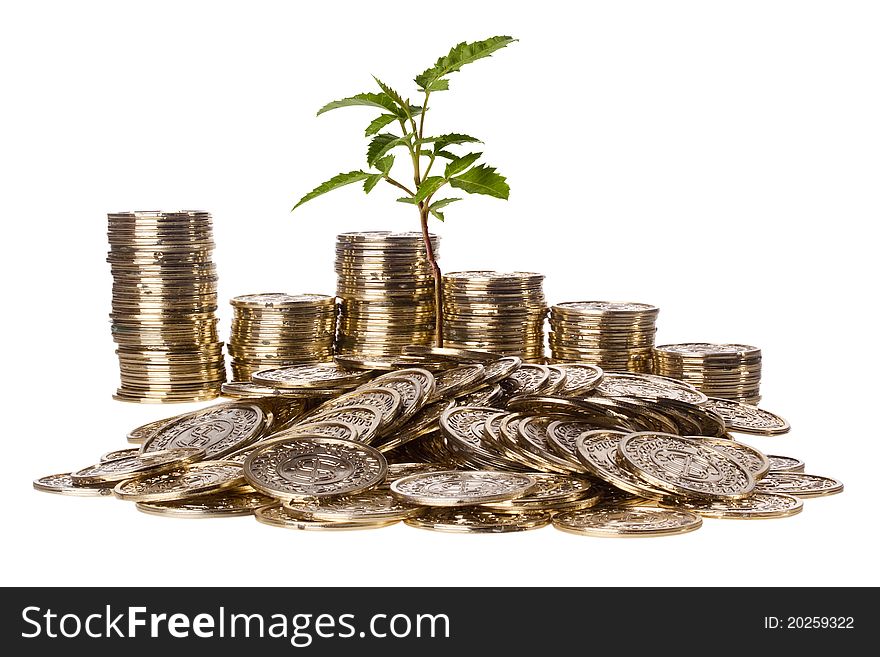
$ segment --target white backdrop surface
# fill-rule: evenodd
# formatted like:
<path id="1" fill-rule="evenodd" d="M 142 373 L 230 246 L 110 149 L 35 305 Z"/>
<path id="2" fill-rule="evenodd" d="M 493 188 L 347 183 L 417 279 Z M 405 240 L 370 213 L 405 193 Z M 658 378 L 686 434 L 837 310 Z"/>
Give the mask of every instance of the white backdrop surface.
<path id="1" fill-rule="evenodd" d="M 0 173 L 3 207 L 2 302 L 5 518 L 0 573 L 4 585 L 98 584 L 709 585 L 879 584 L 874 523 L 878 451 L 876 408 L 877 242 L 880 117 L 880 8 L 873 2 L 445 2 L 442 6 L 404 2 L 83 2 L 4 3 L 0 12 Z M 452 77 L 452 91 L 434 96 L 429 130 L 464 132 L 483 138 L 486 160 L 509 177 L 510 201 L 473 196 L 448 209 L 439 249 L 444 270 L 484 268 L 543 271 L 549 300 L 624 299 L 659 305 L 659 342 L 738 340 L 764 349 L 764 406 L 789 418 L 794 430 L 786 437 L 746 440 L 767 452 L 801 457 L 811 473 L 835 476 L 847 484 L 843 495 L 808 501 L 801 516 L 777 521 L 706 521 L 702 530 L 682 537 L 628 541 L 575 537 L 549 528 L 508 536 L 455 536 L 396 526 L 367 533 L 295 533 L 262 526 L 250 519 L 185 521 L 146 516 L 118 501 L 52 497 L 30 489 L 36 476 L 82 467 L 112 448 L 124 447 L 128 428 L 197 406 L 138 406 L 112 401 L 118 371 L 109 332 L 110 276 L 106 259 L 106 212 L 135 209 L 205 209 L 215 215 L 223 333 L 228 332 L 230 296 L 264 290 L 334 292 L 333 235 L 349 229 L 413 229 L 416 214 L 382 186 L 366 198 L 356 185 L 314 201 L 291 215 L 292 203 L 322 179 L 362 166 L 369 110 L 352 108 L 315 118 L 324 102 L 371 89 L 370 72 L 413 94 L 412 78 L 456 42 L 510 33 L 521 41 Z"/>

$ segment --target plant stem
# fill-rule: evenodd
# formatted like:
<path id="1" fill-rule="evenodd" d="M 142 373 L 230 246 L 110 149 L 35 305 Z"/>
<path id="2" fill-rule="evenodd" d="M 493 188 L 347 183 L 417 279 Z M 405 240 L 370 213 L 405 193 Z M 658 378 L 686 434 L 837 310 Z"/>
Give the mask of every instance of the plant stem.
<path id="1" fill-rule="evenodd" d="M 443 308 L 442 285 L 442 274 L 436 259 L 430 239 L 428 228 L 429 205 L 426 201 L 420 208 L 420 221 L 423 239 L 426 247 L 427 258 L 431 267 L 434 279 L 435 323 L 435 344 L 438 348 L 443 346 Z"/>
<path id="2" fill-rule="evenodd" d="M 408 188 L 402 184 L 386 175 L 385 177 L 385 181 L 401 189 L 411 196 L 415 196 L 414 192 L 413 192 Z"/>

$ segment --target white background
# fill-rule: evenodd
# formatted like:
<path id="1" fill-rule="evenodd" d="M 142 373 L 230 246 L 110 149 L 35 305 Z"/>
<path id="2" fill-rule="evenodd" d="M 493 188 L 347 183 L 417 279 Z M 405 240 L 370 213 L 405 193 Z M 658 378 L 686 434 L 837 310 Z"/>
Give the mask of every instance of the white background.
<path id="1" fill-rule="evenodd" d="M 4 522 L 2 584 L 275 584 L 784 585 L 880 584 L 876 559 L 877 405 L 877 237 L 880 136 L 880 15 L 874 2 L 475 2 L 100 2 L 4 2 L 0 20 L 2 245 L 3 453 Z M 236 294 L 269 290 L 334 292 L 333 235 L 349 229 L 414 229 L 416 214 L 382 186 L 367 197 L 355 186 L 315 200 L 291 216 L 289 209 L 300 195 L 337 172 L 361 168 L 371 110 L 354 108 L 314 117 L 324 102 L 371 89 L 371 72 L 405 92 L 415 92 L 411 79 L 457 41 L 510 33 L 521 42 L 451 77 L 451 92 L 434 95 L 428 131 L 463 131 L 484 139 L 486 160 L 510 178 L 510 202 L 475 196 L 448 209 L 440 250 L 443 269 L 488 268 L 543 271 L 549 300 L 627 299 L 659 305 L 659 341 L 738 341 L 760 346 L 765 353 L 764 406 L 787 417 L 795 429 L 786 437 L 748 441 L 769 452 L 801 457 L 812 473 L 836 476 L 847 484 L 843 495 L 808 501 L 800 517 L 775 521 L 706 521 L 703 530 L 683 537 L 625 541 L 572 536 L 550 529 L 505 536 L 457 536 L 398 527 L 361 533 L 298 533 L 261 526 L 252 519 L 185 521 L 145 516 L 123 502 L 44 495 L 31 489 L 32 478 L 85 466 L 109 449 L 124 447 L 127 429 L 194 406 L 140 406 L 111 401 L 118 376 L 108 322 L 111 283 L 106 254 L 106 212 L 135 209 L 205 209 L 214 213 L 224 335 L 230 316 L 225 300 Z"/>

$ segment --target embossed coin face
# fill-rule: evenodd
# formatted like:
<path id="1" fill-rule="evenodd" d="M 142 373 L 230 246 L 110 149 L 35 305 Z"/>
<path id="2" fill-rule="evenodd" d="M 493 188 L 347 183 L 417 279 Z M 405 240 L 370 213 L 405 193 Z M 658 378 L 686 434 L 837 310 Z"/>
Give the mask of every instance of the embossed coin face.
<path id="1" fill-rule="evenodd" d="M 382 425 L 382 411 L 375 406 L 357 405 L 343 407 L 325 411 L 308 418 L 309 423 L 332 421 L 349 425 L 357 430 L 357 441 L 368 443 L 375 439 Z"/>
<path id="2" fill-rule="evenodd" d="M 592 485 L 590 481 L 586 479 L 564 475 L 547 473 L 533 473 L 529 475 L 536 480 L 536 485 L 525 496 L 509 501 L 503 502 L 489 503 L 484 506 L 499 510 L 515 508 L 522 509 L 533 508 L 538 509 L 574 501 L 586 497 L 591 493 Z"/>
<path id="3" fill-rule="evenodd" d="M 652 486 L 678 496 L 717 499 L 737 499 L 747 496 L 755 487 L 755 480 L 745 465 L 727 454 L 694 440 L 670 434 L 647 432 L 628 434 L 621 439 L 618 448 L 618 457 L 622 465 Z"/>
<path id="4" fill-rule="evenodd" d="M 384 430 L 390 432 L 400 427 L 410 420 L 425 404 L 429 398 L 425 393 L 418 377 L 399 376 L 401 377 L 389 377 L 373 384 L 375 388 L 387 388 L 395 391 L 401 397 L 401 410 L 394 421 Z"/>
<path id="5" fill-rule="evenodd" d="M 565 371 L 560 366 L 554 365 L 546 365 L 550 373 L 550 377 L 544 387 L 540 390 L 540 394 L 547 395 L 553 395 L 558 394 L 559 390 L 565 385 L 567 378 Z"/>
<path id="6" fill-rule="evenodd" d="M 546 366 L 526 363 L 522 365 L 508 376 L 501 383 L 502 388 L 509 394 L 522 395 L 535 394 L 546 385 L 550 378 L 550 371 Z"/>
<path id="7" fill-rule="evenodd" d="M 587 421 L 563 419 L 552 421 L 547 428 L 548 446 L 560 456 L 569 460 L 578 462 L 576 440 L 586 432 L 599 429 L 592 423 Z M 621 431 L 620 436 L 624 435 Z"/>
<path id="8" fill-rule="evenodd" d="M 669 508 L 682 508 L 696 513 L 705 517 L 743 519 L 765 519 L 787 517 L 801 512 L 803 508 L 803 501 L 790 495 L 756 492 L 743 499 L 720 501 L 710 501 L 680 500 L 670 499 L 661 501 L 661 506 Z"/>
<path id="9" fill-rule="evenodd" d="M 169 418 L 165 418 L 148 423 L 135 428 L 128 432 L 126 438 L 129 443 L 139 444 L 143 443 L 161 429 L 167 425 L 188 414 L 183 414 Z"/>
<path id="10" fill-rule="evenodd" d="M 352 388 L 372 378 L 372 372 L 348 370 L 331 363 L 319 363 L 321 364 L 301 365 L 261 371 L 254 374 L 252 378 L 254 382 L 278 388 L 298 389 L 321 388 Z"/>
<path id="11" fill-rule="evenodd" d="M 598 394 L 609 397 L 631 397 L 649 399 L 670 399 L 698 405 L 707 403 L 708 397 L 688 384 L 670 379 L 650 375 L 625 373 L 606 373 L 595 389 Z"/>
<path id="12" fill-rule="evenodd" d="M 549 425 L 558 419 L 551 416 L 529 416 L 522 419 L 517 425 L 516 431 L 518 439 L 518 444 L 524 446 L 540 458 L 544 469 L 563 474 L 582 471 L 580 464 L 568 458 L 559 456 L 551 447 L 549 439 Z"/>
<path id="13" fill-rule="evenodd" d="M 316 294 L 302 294 L 292 295 L 284 293 L 260 293 L 235 297 L 230 300 L 231 305 L 242 308 L 261 309 L 306 307 L 314 307 L 320 305 L 333 304 L 333 297 Z"/>
<path id="14" fill-rule="evenodd" d="M 238 382 L 228 382 L 221 385 L 221 392 L 224 396 L 238 398 L 247 398 L 268 397 L 277 395 L 279 391 L 273 387 L 258 384 L 251 382 L 242 381 Z"/>
<path id="15" fill-rule="evenodd" d="M 436 383 L 435 396 L 441 398 L 452 398 L 466 393 L 482 384 L 485 367 L 480 364 L 471 364 L 457 367 L 440 372 L 435 376 Z"/>
<path id="16" fill-rule="evenodd" d="M 503 390 L 499 385 L 485 386 L 477 390 L 455 399 L 456 405 L 467 406 L 491 406 L 499 402 L 503 395 Z"/>
<path id="17" fill-rule="evenodd" d="M 662 345 L 655 348 L 659 351 L 683 355 L 698 356 L 724 355 L 739 356 L 760 355 L 760 349 L 749 345 L 733 344 L 699 343 L 683 343 L 679 344 Z"/>
<path id="18" fill-rule="evenodd" d="M 202 495 L 182 500 L 159 502 L 138 502 L 135 507 L 140 511 L 148 514 L 172 517 L 189 518 L 214 518 L 235 517 L 252 515 L 256 509 L 277 502 L 272 498 L 254 491 L 236 489 L 213 494 Z"/>
<path id="19" fill-rule="evenodd" d="M 408 345 L 403 348 L 403 354 L 410 355 L 428 357 L 437 360 L 450 360 L 457 363 L 475 362 L 476 363 L 490 363 L 499 359 L 502 356 L 488 351 L 438 347 L 425 345 Z"/>
<path id="20" fill-rule="evenodd" d="M 205 461 L 189 465 L 180 470 L 130 479 L 119 483 L 114 490 L 114 495 L 120 499 L 137 502 L 178 500 L 238 487 L 244 485 L 244 477 L 241 464 L 222 461 Z"/>
<path id="21" fill-rule="evenodd" d="M 796 472 L 771 472 L 757 484 L 756 491 L 758 492 L 787 494 L 802 498 L 818 497 L 840 493 L 843 489 L 843 484 L 837 480 L 827 477 Z"/>
<path id="22" fill-rule="evenodd" d="M 205 450 L 208 459 L 215 460 L 239 450 L 260 438 L 268 426 L 269 418 L 260 406 L 250 403 L 232 403 L 219 405 L 189 414 L 166 426 L 155 434 L 142 445 L 141 452 L 145 454 L 161 450 L 176 448 L 193 448 Z"/>
<path id="23" fill-rule="evenodd" d="M 535 485 L 536 481 L 530 476 L 525 474 L 487 470 L 477 471 L 462 471 L 448 470 L 439 472 L 416 474 L 396 480 L 391 485 L 392 492 L 410 503 L 444 507 L 477 505 L 514 499 L 523 496 Z"/>
<path id="24" fill-rule="evenodd" d="M 343 422 L 327 420 L 322 421 L 306 422 L 298 423 L 280 432 L 272 434 L 271 439 L 289 436 L 304 435 L 318 435 L 332 437 L 347 440 L 358 440 L 359 431 L 356 426 Z"/>
<path id="25" fill-rule="evenodd" d="M 712 437 L 688 436 L 693 439 L 715 448 L 741 461 L 748 469 L 756 480 L 763 478 L 770 469 L 770 461 L 767 456 L 755 448 L 737 441 Z"/>
<path id="26" fill-rule="evenodd" d="M 484 384 L 488 385 L 497 383 L 506 378 L 522 366 L 522 361 L 519 357 L 511 356 L 507 356 L 490 363 L 485 364 L 484 379 Z"/>
<path id="27" fill-rule="evenodd" d="M 483 449 L 484 426 L 488 419 L 501 413 L 498 409 L 490 407 L 460 406 L 453 406 L 443 412 L 439 419 L 441 431 L 451 440 L 462 443 L 473 449 Z"/>
<path id="28" fill-rule="evenodd" d="M 558 392 L 560 396 L 582 396 L 597 387 L 603 378 L 604 374 L 603 370 L 595 365 L 580 363 L 561 363 L 558 365 L 566 374 L 566 382 Z"/>
<path id="29" fill-rule="evenodd" d="M 93 485 L 79 484 L 75 483 L 69 473 L 58 474 L 41 477 L 33 481 L 33 487 L 38 491 L 70 496 L 85 497 L 104 497 L 112 495 L 112 485 L 108 484 L 102 485 Z"/>
<path id="30" fill-rule="evenodd" d="M 400 521 L 396 519 L 373 521 L 327 521 L 297 518 L 286 511 L 281 504 L 274 504 L 257 509 L 254 514 L 258 522 L 271 526 L 304 531 L 314 530 L 321 531 L 375 529 L 390 526 Z"/>
<path id="31" fill-rule="evenodd" d="M 284 502 L 285 510 L 295 516 L 308 519 L 334 521 L 400 520 L 415 515 L 425 508 L 411 504 L 392 494 L 389 488 L 381 487 L 352 495 L 340 496 L 318 500 Z"/>
<path id="32" fill-rule="evenodd" d="M 137 456 L 140 452 L 140 448 L 125 448 L 108 452 L 101 456 L 99 460 L 102 462 L 109 461 L 121 458 L 125 458 Z"/>
<path id="33" fill-rule="evenodd" d="M 453 509 L 435 508 L 426 510 L 404 521 L 408 526 L 437 531 L 457 533 L 506 533 L 523 531 L 544 527 L 550 523 L 551 517 L 550 513 L 538 511 L 534 512 L 510 513 L 487 509 L 467 508 Z"/>
<path id="34" fill-rule="evenodd" d="M 110 461 L 101 462 L 78 471 L 71 474 L 72 482 L 79 484 L 91 484 L 114 483 L 149 474 L 157 474 L 177 469 L 205 458 L 206 454 L 205 450 L 201 448 L 173 448 Z"/>
<path id="35" fill-rule="evenodd" d="M 618 458 L 618 448 L 621 438 L 625 436 L 624 432 L 605 430 L 592 430 L 584 433 L 575 440 L 576 456 L 588 472 L 617 488 L 642 498 L 653 499 L 659 499 L 666 495 L 663 491 L 650 485 L 621 465 Z"/>
<path id="36" fill-rule="evenodd" d="M 381 484 L 386 477 L 387 467 L 385 459 L 380 452 L 362 443 L 318 436 L 299 436 L 270 440 L 250 454 L 244 463 L 246 481 L 256 490 L 283 500 L 301 500 L 305 498 L 355 494 Z"/>
<path id="37" fill-rule="evenodd" d="M 805 467 L 804 462 L 799 459 L 793 457 L 774 455 L 767 455 L 770 463 L 770 472 L 803 472 Z"/>
<path id="38" fill-rule="evenodd" d="M 394 463 L 388 465 L 386 484 L 388 487 L 395 480 L 409 475 L 430 472 L 435 472 L 444 470 L 446 468 L 430 463 L 423 463 L 411 462 L 409 463 Z"/>
<path id="39" fill-rule="evenodd" d="M 553 524 L 555 528 L 571 533 L 607 537 L 639 537 L 676 535 L 696 530 L 703 524 L 699 515 L 684 510 L 634 506 L 622 506 L 620 507 L 600 507 L 561 513 L 553 518 Z"/>
<path id="40" fill-rule="evenodd" d="M 784 434 L 790 432 L 790 425 L 786 420 L 775 414 L 757 407 L 735 401 L 715 398 L 711 398 L 706 403 L 706 407 L 719 415 L 724 419 L 727 429 L 731 431 L 751 434 L 772 436 Z"/>
<path id="41" fill-rule="evenodd" d="M 376 431 L 380 432 L 389 426 L 397 419 L 404 408 L 403 398 L 397 390 L 391 387 L 367 387 L 363 386 L 349 393 L 323 403 L 315 412 L 315 416 L 320 416 L 330 411 L 353 406 L 371 406 L 381 411 L 380 424 Z"/>
<path id="42" fill-rule="evenodd" d="M 422 392 L 429 400 L 435 396 L 436 382 L 434 375 L 428 370 L 421 368 L 406 368 L 396 370 L 382 375 L 373 380 L 373 385 L 378 385 L 387 380 L 396 380 L 401 377 L 413 379 L 421 385 Z"/>

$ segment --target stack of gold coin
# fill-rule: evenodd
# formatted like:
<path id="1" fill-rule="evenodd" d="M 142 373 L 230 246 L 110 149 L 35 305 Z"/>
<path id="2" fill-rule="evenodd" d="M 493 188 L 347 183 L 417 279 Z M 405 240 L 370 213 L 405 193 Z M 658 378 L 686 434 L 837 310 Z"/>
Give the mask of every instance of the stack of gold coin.
<path id="1" fill-rule="evenodd" d="M 405 345 L 430 343 L 434 336 L 434 280 L 421 233 L 413 232 L 353 232 L 338 235 L 336 247 L 337 296 L 340 300 L 337 346 L 338 353 L 363 357 L 386 357 L 399 355 Z M 439 246 L 438 237 L 430 237 L 435 257 Z"/>
<path id="2" fill-rule="evenodd" d="M 641 303 L 597 301 L 559 303 L 551 308 L 549 342 L 552 359 L 559 362 L 576 361 L 594 364 L 606 371 L 650 372 L 652 352 L 656 330 L 655 325 L 659 310 L 656 306 Z"/>
<path id="3" fill-rule="evenodd" d="M 211 399 L 217 396 L 225 379 L 224 355 L 217 333 L 217 273 L 212 258 L 213 247 L 212 221 L 210 213 L 185 211 L 169 213 L 151 211 L 108 214 L 109 261 L 113 278 L 111 325 L 120 363 L 121 385 L 115 399 L 137 402 L 190 402 Z"/>
<path id="4" fill-rule="evenodd" d="M 259 370 L 309 363 L 325 362 L 332 359 L 335 336 L 336 314 L 335 298 L 327 295 L 309 294 L 292 295 L 281 293 L 262 293 L 235 297 L 230 301 L 234 313 L 228 348 L 232 361 L 232 372 L 234 381 L 250 381 L 252 375 Z"/>
<path id="5" fill-rule="evenodd" d="M 762 355 L 760 348 L 739 344 L 685 343 L 658 346 L 654 352 L 654 373 L 686 381 L 708 396 L 732 400 L 754 405 L 759 404 Z"/>
<path id="6" fill-rule="evenodd" d="M 444 345 L 451 348 L 484 350 L 508 356 L 516 356 L 527 362 L 544 362 L 544 324 L 547 308 L 542 286 L 544 275 L 525 272 L 463 271 L 445 274 L 443 285 L 444 313 Z"/>

